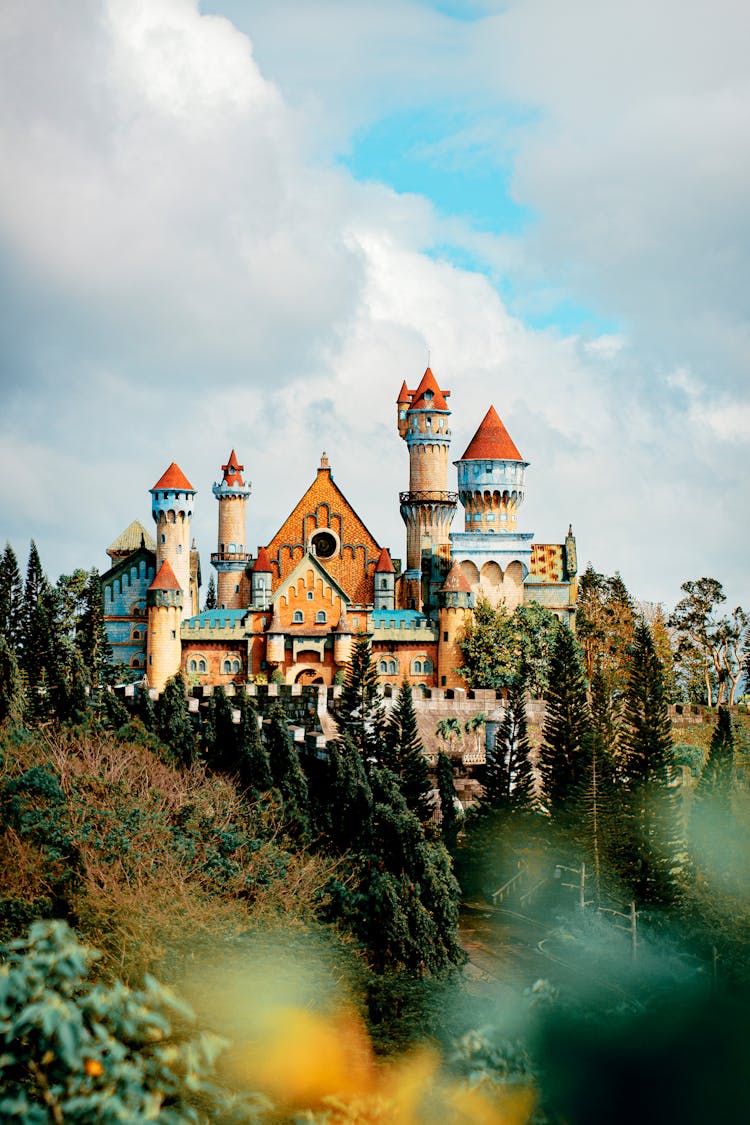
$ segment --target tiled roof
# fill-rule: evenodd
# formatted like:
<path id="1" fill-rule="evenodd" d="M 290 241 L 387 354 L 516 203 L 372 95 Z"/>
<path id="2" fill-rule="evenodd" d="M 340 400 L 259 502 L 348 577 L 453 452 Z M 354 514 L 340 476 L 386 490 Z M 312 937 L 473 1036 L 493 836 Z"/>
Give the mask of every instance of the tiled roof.
<path id="1" fill-rule="evenodd" d="M 458 561 L 454 561 L 441 588 L 443 592 L 462 592 L 471 593 L 471 587 Z"/>
<path id="2" fill-rule="evenodd" d="M 154 539 L 138 520 L 134 520 L 113 542 L 107 549 L 107 553 L 111 556 L 128 554 L 138 549 L 143 545 L 150 551 L 155 551 L 156 547 Z"/>
<path id="3" fill-rule="evenodd" d="M 259 547 L 257 557 L 251 569 L 253 572 L 264 573 L 272 573 L 272 570 L 269 557 L 265 547 Z"/>
<path id="4" fill-rule="evenodd" d="M 387 548 L 383 546 L 375 569 L 376 573 L 395 573 L 395 570 Z"/>
<path id="5" fill-rule="evenodd" d="M 409 391 L 407 385 L 406 381 L 404 381 L 398 396 L 397 401 L 398 404 L 408 403 L 411 399 L 414 392 Z"/>
<path id="6" fill-rule="evenodd" d="M 235 451 L 232 449 L 226 464 L 221 466 L 224 476 L 224 481 L 231 487 L 239 486 L 244 488 L 244 481 L 241 474 L 245 467 L 239 464 Z"/>
<path id="7" fill-rule="evenodd" d="M 432 409 L 443 411 L 449 410 L 444 393 L 440 388 L 429 366 L 425 372 L 419 385 L 411 401 L 410 409 Z M 430 392 L 432 397 L 428 398 L 424 397 Z"/>
<path id="8" fill-rule="evenodd" d="M 530 577 L 534 582 L 560 583 L 563 579 L 563 544 L 549 544 L 533 543 L 530 570 Z"/>
<path id="9" fill-rule="evenodd" d="M 180 590 L 181 588 L 177 580 L 169 561 L 165 559 L 162 563 L 149 589 L 152 590 L 158 589 L 167 590 Z"/>
<path id="10" fill-rule="evenodd" d="M 172 462 L 165 472 L 153 487 L 151 491 L 164 490 L 183 491 L 194 492 L 195 490 L 182 471 L 176 463 Z"/>
<path id="11" fill-rule="evenodd" d="M 511 438 L 492 405 L 480 425 L 460 460 L 494 460 L 523 461 L 523 458 Z"/>

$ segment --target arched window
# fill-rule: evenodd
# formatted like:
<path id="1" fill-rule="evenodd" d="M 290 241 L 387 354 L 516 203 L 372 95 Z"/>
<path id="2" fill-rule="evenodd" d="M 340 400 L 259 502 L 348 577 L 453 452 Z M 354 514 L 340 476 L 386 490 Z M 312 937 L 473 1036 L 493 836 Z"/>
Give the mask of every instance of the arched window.
<path id="1" fill-rule="evenodd" d="M 388 663 L 384 660 L 379 661 L 379 670 L 380 674 L 388 674 Z"/>
<path id="2" fill-rule="evenodd" d="M 194 659 L 189 659 L 187 667 L 189 672 L 194 673 L 198 671 L 198 662 Z"/>
<path id="3" fill-rule="evenodd" d="M 234 674 L 239 673 L 241 669 L 241 664 L 238 658 L 232 661 L 232 667 L 231 669 Z"/>
<path id="4" fill-rule="evenodd" d="M 224 674 L 231 674 L 232 670 L 232 662 L 226 658 L 223 662 L 222 670 Z"/>
<path id="5" fill-rule="evenodd" d="M 414 660 L 412 666 L 412 674 L 421 674 L 423 669 L 422 668 L 422 664 L 421 660 Z"/>
<path id="6" fill-rule="evenodd" d="M 183 550 L 183 546 L 180 542 L 177 546 L 177 554 L 182 554 Z"/>
<path id="7" fill-rule="evenodd" d="M 326 611 L 322 610 L 319 610 L 316 615 L 316 623 L 323 624 L 327 622 L 327 618 Z"/>
<path id="8" fill-rule="evenodd" d="M 397 664 L 395 660 L 390 660 L 388 664 L 388 670 L 389 674 L 396 674 L 398 670 Z"/>
<path id="9" fill-rule="evenodd" d="M 381 587 L 381 589 L 387 589 L 388 584 L 388 580 L 386 578 L 382 578 L 380 583 Z"/>
<path id="10" fill-rule="evenodd" d="M 163 544 L 166 542 L 166 535 L 162 533 L 160 537 L 162 545 Z"/>
<path id="11" fill-rule="evenodd" d="M 198 663 L 198 671 L 204 674 L 207 670 L 207 665 L 205 659 L 201 659 Z"/>
<path id="12" fill-rule="evenodd" d="M 432 662 L 427 658 L 423 663 L 422 670 L 424 674 L 432 674 L 434 670 Z"/>
<path id="13" fill-rule="evenodd" d="M 307 594 L 307 600 L 311 602 L 314 598 L 314 592 L 312 591 L 308 591 Z"/>
<path id="14" fill-rule="evenodd" d="M 132 633 L 132 639 L 134 640 L 140 640 L 142 635 L 139 629 L 134 629 Z"/>
<path id="15" fill-rule="evenodd" d="M 299 610 L 295 610 L 293 614 L 293 623 L 298 624 L 303 623 L 304 619 L 303 611 Z"/>

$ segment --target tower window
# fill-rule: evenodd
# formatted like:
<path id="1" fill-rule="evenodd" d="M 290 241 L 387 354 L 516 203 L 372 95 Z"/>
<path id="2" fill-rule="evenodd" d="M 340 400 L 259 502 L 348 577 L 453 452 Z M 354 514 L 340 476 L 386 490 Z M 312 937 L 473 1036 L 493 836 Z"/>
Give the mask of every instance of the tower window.
<path id="1" fill-rule="evenodd" d="M 176 639 L 176 630 L 171 630 L 171 633 L 172 639 Z"/>
<path id="2" fill-rule="evenodd" d="M 230 543 L 229 546 L 229 553 L 233 554 L 236 553 L 236 546 L 234 543 Z"/>
<path id="3" fill-rule="evenodd" d="M 316 623 L 323 624 L 327 622 L 327 618 L 326 611 L 321 610 L 316 613 Z"/>
<path id="4" fill-rule="evenodd" d="M 181 543 L 177 545 L 177 554 L 182 554 L 183 552 L 183 546 Z"/>
<path id="5" fill-rule="evenodd" d="M 312 591 L 308 591 L 307 594 L 307 600 L 311 602 L 314 598 L 314 592 Z"/>
<path id="6" fill-rule="evenodd" d="M 163 545 L 166 541 L 166 536 L 163 532 L 160 537 L 160 540 Z"/>
<path id="7" fill-rule="evenodd" d="M 240 589 L 240 588 L 239 584 L 236 584 L 235 587 L 235 593 L 239 593 Z"/>
<path id="8" fill-rule="evenodd" d="M 294 624 L 300 624 L 304 622 L 304 616 L 302 610 L 296 610 L 293 614 L 293 620 L 292 618 Z"/>

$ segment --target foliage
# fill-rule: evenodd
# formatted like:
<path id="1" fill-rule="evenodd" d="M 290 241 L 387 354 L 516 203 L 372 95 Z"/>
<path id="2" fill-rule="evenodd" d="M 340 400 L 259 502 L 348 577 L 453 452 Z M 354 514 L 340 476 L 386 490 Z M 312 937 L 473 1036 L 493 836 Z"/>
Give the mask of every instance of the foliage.
<path id="1" fill-rule="evenodd" d="M 460 826 L 461 818 L 456 806 L 458 800 L 455 787 L 453 767 L 449 758 L 445 753 L 440 752 L 438 756 L 437 769 L 437 788 L 440 801 L 440 828 L 443 842 L 451 855 L 455 850 Z"/>
<path id="2" fill-rule="evenodd" d="M 750 637 L 750 616 L 738 605 L 730 615 L 720 615 L 719 608 L 727 600 L 722 584 L 714 578 L 704 577 L 682 583 L 681 589 L 686 595 L 675 607 L 669 622 L 678 634 L 678 660 L 689 668 L 694 661 L 700 665 L 705 687 L 705 700 L 710 707 L 714 701 L 714 683 L 716 687 L 716 703 L 733 705 L 747 644 Z"/>
<path id="3" fill-rule="evenodd" d="M 552 655 L 556 637 L 560 627 L 560 623 L 554 612 L 534 601 L 515 607 L 511 620 L 517 634 L 518 655 L 514 671 L 514 681 L 520 676 L 526 681 L 526 689 L 536 696 L 543 696 L 548 689 Z"/>
<path id="4" fill-rule="evenodd" d="M 0 634 L 0 725 L 7 719 L 19 719 L 21 714 L 23 693 L 23 686 L 17 662 L 13 648 L 4 635 Z"/>
<path id="5" fill-rule="evenodd" d="M 383 744 L 385 763 L 399 777 L 402 792 L 409 808 L 425 823 L 431 815 L 429 795 L 431 786 L 422 741 L 418 731 L 416 714 L 413 703 L 412 690 L 408 680 L 403 680 L 397 701 L 390 714 L 386 724 Z"/>
<path id="6" fill-rule="evenodd" d="M 485 768 L 482 774 L 483 794 L 479 804 L 482 810 L 511 814 L 527 813 L 534 810 L 535 802 L 533 773 L 529 757 L 531 749 L 528 734 L 526 715 L 526 681 L 522 671 L 508 689 L 504 717 L 495 737 L 493 745 L 488 748 Z"/>
<path id="7" fill-rule="evenodd" d="M 196 748 L 196 739 L 187 706 L 185 684 L 183 674 L 179 672 L 168 680 L 156 703 L 155 710 L 156 731 L 162 742 L 169 746 L 178 762 L 189 768 L 194 760 Z"/>
<path id="8" fill-rule="evenodd" d="M 5 637 L 9 647 L 16 657 L 20 653 L 23 630 L 23 585 L 16 556 L 10 543 L 6 544 L 0 563 L 0 635 Z"/>
<path id="9" fill-rule="evenodd" d="M 634 636 L 635 618 L 633 602 L 618 572 L 612 578 L 599 573 L 589 565 L 580 578 L 578 595 L 576 633 L 583 650 L 585 673 L 590 681 L 596 669 L 603 675 L 611 691 L 623 691 L 627 679 L 628 653 Z"/>
<path id="10" fill-rule="evenodd" d="M 268 757 L 273 784 L 281 793 L 284 803 L 285 815 L 289 827 L 299 834 L 304 833 L 308 826 L 309 802 L 307 782 L 299 761 L 299 757 L 290 738 L 286 714 L 280 704 L 274 704 L 269 713 L 269 722 L 266 734 Z"/>
<path id="11" fill-rule="evenodd" d="M 100 955 L 80 942 L 63 922 L 36 922 L 27 936 L 0 949 L 0 1116 L 30 1125 L 40 1122 L 86 1121 L 138 1123 L 154 1119 L 175 1125 L 223 1120 L 256 1121 L 265 1105 L 260 1099 L 241 1099 L 216 1085 L 212 1078 L 213 1066 L 225 1042 L 207 1032 L 190 1040 L 182 1029 L 194 1020 L 191 1009 L 150 976 L 138 991 L 117 980 L 105 985 L 92 979 L 91 969 Z"/>
<path id="12" fill-rule="evenodd" d="M 587 774 L 589 747 L 589 715 L 585 684 L 579 646 L 571 631 L 564 627 L 559 630 L 553 652 L 550 670 L 550 681 L 539 761 L 544 796 L 549 812 L 555 817 L 573 817 Z"/>
<path id="13" fill-rule="evenodd" d="M 204 610 L 216 609 L 217 604 L 217 594 L 215 581 L 213 575 L 210 575 L 205 598 L 204 606 Z"/>
<path id="14" fill-rule="evenodd" d="M 377 671 L 372 657 L 370 642 L 366 636 L 358 638 L 354 643 L 351 660 L 346 669 L 346 677 L 335 715 L 339 732 L 350 737 L 361 754 L 367 769 L 371 759 L 379 759 L 383 741 L 385 718 L 379 690 Z"/>
<path id="15" fill-rule="evenodd" d="M 457 642 L 463 658 L 460 672 L 470 688 L 486 688 L 498 690 L 509 683 L 514 673 L 518 657 L 516 629 L 504 605 L 495 610 L 486 599 L 478 599 L 472 619 L 465 626 L 462 637 Z"/>

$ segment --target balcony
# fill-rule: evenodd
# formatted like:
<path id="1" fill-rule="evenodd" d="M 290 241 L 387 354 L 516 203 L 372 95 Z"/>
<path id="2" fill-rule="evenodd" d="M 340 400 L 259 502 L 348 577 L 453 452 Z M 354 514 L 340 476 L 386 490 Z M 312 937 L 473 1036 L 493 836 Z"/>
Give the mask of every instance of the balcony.
<path id="1" fill-rule="evenodd" d="M 455 506 L 458 500 L 458 493 L 445 491 L 414 491 L 412 492 L 400 492 L 399 499 L 401 504 L 447 504 Z"/>

